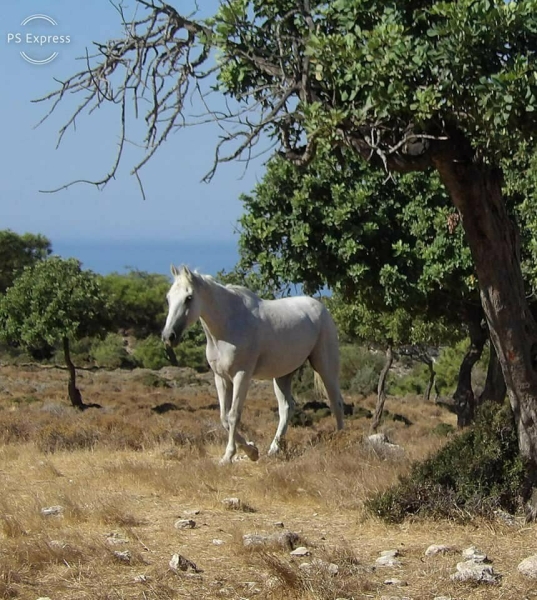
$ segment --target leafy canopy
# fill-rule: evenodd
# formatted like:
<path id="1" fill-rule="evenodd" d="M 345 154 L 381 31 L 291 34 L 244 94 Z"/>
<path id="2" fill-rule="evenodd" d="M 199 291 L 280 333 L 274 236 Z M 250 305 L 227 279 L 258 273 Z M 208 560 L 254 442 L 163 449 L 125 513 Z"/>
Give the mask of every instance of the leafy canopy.
<path id="1" fill-rule="evenodd" d="M 132 270 L 126 274 L 113 273 L 102 277 L 101 283 L 103 291 L 109 300 L 112 323 L 112 328 L 116 330 L 121 329 L 130 330 L 140 337 L 160 333 L 167 314 L 166 295 L 170 285 L 170 281 L 166 276 L 137 270 Z"/>
<path id="2" fill-rule="evenodd" d="M 64 338 L 75 339 L 102 333 L 107 317 L 107 303 L 97 276 L 91 272 L 82 270 L 79 262 L 74 259 L 65 260 L 58 257 L 52 257 L 25 269 L 5 295 L 0 302 L 0 331 L 2 336 L 9 341 L 28 347 L 39 346 L 44 342 L 53 345 Z"/>
<path id="3" fill-rule="evenodd" d="M 14 280 L 24 267 L 34 264 L 37 261 L 46 258 L 51 252 L 51 243 L 46 237 L 40 234 L 27 233 L 20 235 L 10 230 L 2 230 L 0 233 L 0 293 L 4 293 L 6 289 L 12 285 Z"/>
<path id="4" fill-rule="evenodd" d="M 437 177 L 413 174 L 387 180 L 384 173 L 369 170 L 358 157 L 350 154 L 340 161 L 333 153 L 319 151 L 316 157 L 309 165 L 299 168 L 280 158 L 269 161 L 266 174 L 251 194 L 242 197 L 245 206 L 240 241 L 242 262 L 245 267 L 258 269 L 262 279 L 277 288 L 289 283 L 303 284 L 306 293 L 316 293 L 327 285 L 336 293 L 331 307 L 349 335 L 369 340 L 409 343 L 428 340 L 430 336 L 445 335 L 449 325 L 457 332 L 461 326 L 465 306 L 480 304 L 471 259 L 455 214 Z"/>

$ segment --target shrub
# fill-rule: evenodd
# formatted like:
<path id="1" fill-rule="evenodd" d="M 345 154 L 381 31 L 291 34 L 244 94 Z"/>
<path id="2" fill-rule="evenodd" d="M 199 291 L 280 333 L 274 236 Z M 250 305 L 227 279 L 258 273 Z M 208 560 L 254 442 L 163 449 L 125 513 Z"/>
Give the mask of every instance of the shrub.
<path id="1" fill-rule="evenodd" d="M 341 362 L 340 373 L 340 380 L 342 389 L 364 395 L 368 395 L 375 392 L 377 388 L 379 376 L 385 362 L 384 356 L 379 353 L 374 353 L 362 347 L 354 345 L 342 345 L 340 349 Z"/>
<path id="2" fill-rule="evenodd" d="M 170 386 L 167 380 L 153 373 L 147 372 L 149 373 L 142 373 L 141 375 L 137 376 L 136 381 L 148 387 L 159 388 L 169 388 Z"/>
<path id="3" fill-rule="evenodd" d="M 169 365 L 170 361 L 166 353 L 165 347 L 160 338 L 155 335 L 149 335 L 146 339 L 138 341 L 134 349 L 133 355 L 139 365 L 145 368 L 156 370 L 158 370 L 165 366 Z"/>
<path id="4" fill-rule="evenodd" d="M 366 502 L 366 507 L 384 520 L 391 522 L 401 522 L 406 516 L 415 515 L 444 518 L 465 519 L 476 515 L 491 516 L 493 510 L 500 508 L 514 513 L 521 505 L 520 492 L 523 485 L 525 470 L 519 454 L 516 430 L 510 407 L 506 404 L 501 407 L 494 405 L 485 405 L 480 408 L 476 424 L 464 433 L 455 437 L 434 456 L 413 466 L 409 475 L 401 479 L 397 485 L 374 496 Z"/>
<path id="5" fill-rule="evenodd" d="M 198 323 L 185 333 L 179 344 L 175 349 L 175 353 L 177 358 L 178 364 L 182 367 L 188 367 L 192 368 L 198 372 L 207 372 L 209 368 L 207 361 L 205 352 L 206 344 L 206 339 L 201 325 Z"/>
<path id="6" fill-rule="evenodd" d="M 451 396 L 456 389 L 460 367 L 469 343 L 468 338 L 459 342 L 456 346 L 443 348 L 434 366 L 436 374 L 436 385 L 441 396 Z M 419 363 L 415 363 L 410 372 L 402 376 L 391 375 L 388 385 L 390 394 L 402 397 L 409 395 L 424 395 L 429 379 L 429 371 L 426 365 Z M 485 380 L 489 353 L 486 347 L 481 358 L 472 370 L 472 383 L 475 390 L 483 389 Z"/>
<path id="7" fill-rule="evenodd" d="M 91 350 L 91 355 L 98 366 L 112 369 L 121 368 L 131 368 L 135 366 L 135 361 L 127 352 L 123 339 L 120 335 L 109 333 L 103 341 L 98 340 L 93 343 Z"/>
<path id="8" fill-rule="evenodd" d="M 77 422 L 62 422 L 46 424 L 38 433 L 35 441 L 38 450 L 44 453 L 54 453 L 59 451 L 93 450 L 99 439 L 100 433 L 88 425 Z"/>
<path id="9" fill-rule="evenodd" d="M 455 432 L 456 430 L 454 426 L 448 423 L 439 423 L 433 428 L 432 433 L 439 436 L 443 437 L 447 437 Z"/>

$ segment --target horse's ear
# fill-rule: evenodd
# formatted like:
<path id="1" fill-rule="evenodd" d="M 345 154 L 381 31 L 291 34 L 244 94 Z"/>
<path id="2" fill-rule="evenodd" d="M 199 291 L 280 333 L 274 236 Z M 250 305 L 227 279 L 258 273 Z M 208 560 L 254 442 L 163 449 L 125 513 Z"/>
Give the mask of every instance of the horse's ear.
<path id="1" fill-rule="evenodd" d="M 193 276 L 192 273 L 189 268 L 185 265 L 183 265 L 182 268 L 183 274 L 190 283 L 192 283 Z"/>
<path id="2" fill-rule="evenodd" d="M 171 264 L 170 271 L 174 278 L 178 277 L 180 272 L 178 268 L 175 265 Z"/>

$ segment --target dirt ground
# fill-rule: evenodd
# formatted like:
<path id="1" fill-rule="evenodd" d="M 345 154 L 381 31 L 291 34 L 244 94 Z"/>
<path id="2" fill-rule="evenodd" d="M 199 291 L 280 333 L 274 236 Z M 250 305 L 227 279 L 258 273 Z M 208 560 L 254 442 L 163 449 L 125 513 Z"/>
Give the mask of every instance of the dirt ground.
<path id="1" fill-rule="evenodd" d="M 519 561 L 537 552 L 536 527 L 519 521 L 510 526 L 501 521 L 441 522 L 416 519 L 390 527 L 364 511 L 364 499 L 396 481 L 414 459 L 424 457 L 446 441 L 431 431 L 440 423 L 454 423 L 454 417 L 443 408 L 415 399 L 388 399 L 388 409 L 409 419 L 412 425 L 390 419 L 382 425 L 390 440 L 405 450 L 392 453 L 377 451 L 364 441 L 370 424 L 368 418 L 347 418 L 345 431 L 335 435 L 332 417 L 321 417 L 309 427 L 290 427 L 285 450 L 278 458 L 265 455 L 277 425 L 271 383 L 255 383 L 246 402 L 243 432 L 258 444 L 262 457 L 254 464 L 240 455 L 233 465 L 222 467 L 217 463 L 224 451 L 225 437 L 219 421 L 216 394 L 210 376 L 179 369 L 120 371 L 82 371 L 79 384 L 84 400 L 103 406 L 78 413 L 66 401 L 66 372 L 58 369 L 4 366 L 0 372 L 0 597 L 26 600 L 95 599 L 320 599 L 397 598 L 430 599 L 440 596 L 455 599 L 537 598 L 537 585 L 516 572 Z M 500 578 L 498 585 L 456 583 L 450 580 L 464 548 L 474 545 L 487 554 Z M 298 539 L 290 546 L 276 542 L 253 548 L 244 547 L 244 534 L 271 535 L 287 531 L 297 534 Z M 399 550 L 400 567 L 378 567 L 375 562 L 382 550 Z M 430 544 L 447 544 L 451 552 L 426 558 L 425 551 Z M 372 409 L 374 400 L 346 396 L 346 402 Z M 240 499 L 240 505 L 233 510 L 221 501 L 232 496 Z M 289 552 L 300 545 L 310 553 L 296 558 Z M 186 529 L 175 525 L 179 519 L 194 521 Z M 170 568 L 172 556 L 181 556 L 177 569 Z"/>

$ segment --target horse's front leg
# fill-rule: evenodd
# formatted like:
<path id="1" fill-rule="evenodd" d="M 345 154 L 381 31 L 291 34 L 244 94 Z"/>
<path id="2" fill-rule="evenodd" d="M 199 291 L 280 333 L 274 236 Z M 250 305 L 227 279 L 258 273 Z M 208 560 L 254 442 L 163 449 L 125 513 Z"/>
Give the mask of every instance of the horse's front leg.
<path id="1" fill-rule="evenodd" d="M 242 410 L 249 386 L 251 378 L 250 374 L 241 371 L 234 376 L 233 381 L 232 399 L 231 408 L 227 414 L 228 436 L 228 442 L 225 453 L 220 462 L 223 464 L 229 464 L 236 452 L 236 442 L 251 460 L 257 460 L 259 456 L 258 449 L 252 444 L 247 442 L 238 432 Z"/>

